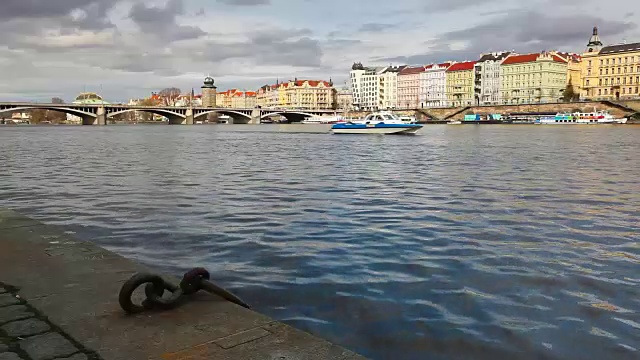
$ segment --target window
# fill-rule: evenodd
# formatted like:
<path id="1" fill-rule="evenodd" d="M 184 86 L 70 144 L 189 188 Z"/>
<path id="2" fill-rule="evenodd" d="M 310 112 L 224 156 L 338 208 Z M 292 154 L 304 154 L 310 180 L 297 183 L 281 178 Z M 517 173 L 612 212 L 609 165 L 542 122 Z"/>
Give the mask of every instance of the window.
<path id="1" fill-rule="evenodd" d="M 602 79 L 599 79 L 599 84 L 601 87 L 603 82 Z"/>
<path id="2" fill-rule="evenodd" d="M 627 69 L 626 66 L 624 69 L 624 73 L 627 73 Z"/>
<path id="3" fill-rule="evenodd" d="M 606 64 L 609 65 L 610 63 L 610 59 L 606 59 Z"/>
<path id="4" fill-rule="evenodd" d="M 635 89 L 635 93 L 638 94 L 639 92 L 639 87 L 636 87 Z"/>
<path id="5" fill-rule="evenodd" d="M 602 89 L 598 89 L 598 95 L 602 95 Z"/>
<path id="6" fill-rule="evenodd" d="M 608 75 L 609 74 L 609 70 L 608 67 L 605 71 L 605 74 Z"/>
<path id="7" fill-rule="evenodd" d="M 592 62 L 590 59 L 588 62 L 588 66 L 592 66 Z"/>
<path id="8" fill-rule="evenodd" d="M 591 75 L 591 69 L 588 69 L 588 75 Z"/>
<path id="9" fill-rule="evenodd" d="M 628 57 L 626 57 L 624 58 L 625 64 L 628 63 Z"/>
<path id="10" fill-rule="evenodd" d="M 604 89 L 604 95 L 608 95 L 608 90 L 606 89 Z"/>
<path id="11" fill-rule="evenodd" d="M 586 85 L 589 86 L 590 85 L 590 81 L 588 78 L 586 81 Z"/>
<path id="12" fill-rule="evenodd" d="M 626 92 L 626 88 L 622 88 L 622 94 L 625 94 Z"/>
<path id="13" fill-rule="evenodd" d="M 600 65 L 603 65 L 603 61 L 604 60 L 600 59 Z"/>
<path id="14" fill-rule="evenodd" d="M 603 70 L 602 67 L 599 71 L 600 75 L 603 75 Z"/>
<path id="15" fill-rule="evenodd" d="M 620 82 L 620 78 L 617 78 L 617 83 L 619 86 Z"/>
<path id="16" fill-rule="evenodd" d="M 625 78 L 627 77 L 623 78 L 623 84 L 625 84 L 626 86 L 627 82 L 627 78 Z"/>

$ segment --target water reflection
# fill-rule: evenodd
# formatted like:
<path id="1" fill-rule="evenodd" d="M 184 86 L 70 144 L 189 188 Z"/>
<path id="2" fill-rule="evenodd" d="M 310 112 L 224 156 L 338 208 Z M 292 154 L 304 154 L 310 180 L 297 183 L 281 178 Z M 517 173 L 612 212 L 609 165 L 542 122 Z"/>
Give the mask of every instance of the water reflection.
<path id="1" fill-rule="evenodd" d="M 640 192 L 637 150 L 640 146 L 640 127 L 431 126 L 424 129 L 421 137 L 371 137 L 270 133 L 221 131 L 221 127 L 29 127 L 0 129 L 0 203 L 53 223 L 67 225 L 73 232 L 127 256 L 177 274 L 193 266 L 203 266 L 258 310 L 377 359 L 503 359 L 628 359 L 640 357 L 638 276 Z"/>

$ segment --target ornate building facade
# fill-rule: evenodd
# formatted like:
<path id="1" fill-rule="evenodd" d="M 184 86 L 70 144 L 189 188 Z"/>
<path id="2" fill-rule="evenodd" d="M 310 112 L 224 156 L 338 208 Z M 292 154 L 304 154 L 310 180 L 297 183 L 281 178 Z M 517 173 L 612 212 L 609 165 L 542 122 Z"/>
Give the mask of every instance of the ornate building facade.
<path id="1" fill-rule="evenodd" d="M 598 30 L 596 26 L 582 57 L 582 95 L 583 99 L 604 100 L 614 100 L 640 97 L 640 43 L 626 43 L 604 46 L 598 35 Z"/>

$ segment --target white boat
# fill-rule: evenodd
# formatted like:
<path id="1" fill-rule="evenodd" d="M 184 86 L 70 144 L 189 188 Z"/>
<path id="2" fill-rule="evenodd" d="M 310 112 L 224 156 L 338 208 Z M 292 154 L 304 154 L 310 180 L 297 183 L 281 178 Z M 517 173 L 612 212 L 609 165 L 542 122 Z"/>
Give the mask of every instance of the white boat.
<path id="1" fill-rule="evenodd" d="M 452 125 L 459 125 L 463 123 L 461 121 L 453 120 L 448 122 L 447 123 L 447 124 Z"/>
<path id="2" fill-rule="evenodd" d="M 404 122 L 397 116 L 389 112 L 377 112 L 367 115 L 363 120 L 353 120 L 334 124 L 331 129 L 332 133 L 337 134 L 414 134 L 423 127 L 423 125 L 417 124 L 408 124 Z"/>
<path id="3" fill-rule="evenodd" d="M 586 124 L 624 124 L 627 122 L 627 118 L 616 118 L 607 112 L 605 111 L 595 111 L 588 113 L 577 112 L 571 113 L 558 113 L 554 116 L 544 116 L 534 122 L 537 124 L 551 124 L 566 125 L 571 124 L 575 125 Z"/>
<path id="4" fill-rule="evenodd" d="M 409 124 L 413 124 L 417 123 L 417 121 L 415 117 L 411 116 L 399 116 L 399 119 L 404 123 Z"/>
<path id="5" fill-rule="evenodd" d="M 338 116 L 314 116 L 306 119 L 302 121 L 302 124 L 334 124 L 340 121 L 342 117 Z"/>

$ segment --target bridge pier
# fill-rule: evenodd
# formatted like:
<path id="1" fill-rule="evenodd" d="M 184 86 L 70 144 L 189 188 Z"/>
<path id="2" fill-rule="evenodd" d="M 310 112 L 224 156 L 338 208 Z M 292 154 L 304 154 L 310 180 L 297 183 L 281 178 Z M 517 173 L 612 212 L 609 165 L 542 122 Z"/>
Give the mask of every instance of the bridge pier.
<path id="1" fill-rule="evenodd" d="M 104 107 L 98 107 L 96 113 L 96 124 L 99 125 L 105 125 L 107 124 L 106 119 L 106 111 Z"/>
<path id="2" fill-rule="evenodd" d="M 193 125 L 194 123 L 194 119 L 193 110 L 194 109 L 190 108 L 188 109 L 187 109 L 185 114 L 186 116 L 184 124 L 189 125 Z"/>
<path id="3" fill-rule="evenodd" d="M 261 123 L 261 118 L 262 112 L 260 109 L 256 108 L 252 110 L 251 115 L 251 119 L 249 123 L 249 124 L 256 125 Z"/>

